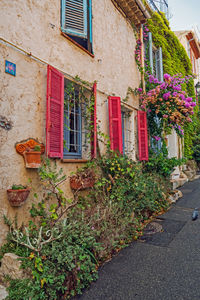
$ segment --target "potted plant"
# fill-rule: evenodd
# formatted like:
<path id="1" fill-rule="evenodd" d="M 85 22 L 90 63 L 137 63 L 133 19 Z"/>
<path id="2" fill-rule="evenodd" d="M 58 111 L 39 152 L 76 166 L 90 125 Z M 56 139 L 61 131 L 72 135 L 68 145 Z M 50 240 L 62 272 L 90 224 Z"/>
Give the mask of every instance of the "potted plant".
<path id="1" fill-rule="evenodd" d="M 72 190 L 82 190 L 93 187 L 95 182 L 95 176 L 94 172 L 90 169 L 86 169 L 81 171 L 76 174 L 72 175 L 70 178 L 70 186 Z"/>
<path id="2" fill-rule="evenodd" d="M 39 168 L 41 165 L 41 147 L 39 145 L 35 145 L 34 148 L 29 148 L 23 153 L 26 165 L 26 168 Z"/>
<path id="3" fill-rule="evenodd" d="M 25 201 L 27 198 L 30 192 L 30 188 L 27 187 L 22 185 L 18 185 L 14 184 L 11 189 L 8 189 L 7 192 L 8 199 L 11 205 L 12 206 L 17 207 L 22 206 Z"/>

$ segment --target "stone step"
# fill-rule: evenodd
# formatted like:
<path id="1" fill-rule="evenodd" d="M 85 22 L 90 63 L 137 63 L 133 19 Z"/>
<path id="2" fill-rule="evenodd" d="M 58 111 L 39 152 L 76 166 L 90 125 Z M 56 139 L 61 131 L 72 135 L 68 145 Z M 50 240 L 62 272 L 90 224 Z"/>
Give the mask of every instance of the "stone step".
<path id="1" fill-rule="evenodd" d="M 172 203 L 176 203 L 177 200 L 183 196 L 182 192 L 179 190 L 175 190 L 169 195 L 168 200 Z"/>
<path id="2" fill-rule="evenodd" d="M 199 173 L 198 175 L 195 175 L 193 179 L 194 180 L 199 179 L 200 177 Z"/>
<path id="3" fill-rule="evenodd" d="M 188 178 L 190 180 L 191 180 L 195 177 L 196 173 L 196 171 L 190 170 L 185 170 L 184 172 Z"/>
<path id="4" fill-rule="evenodd" d="M 179 178 L 174 180 L 170 180 L 173 191 L 174 190 L 179 187 L 183 185 L 187 182 L 188 182 L 188 178 L 184 177 L 186 178 Z"/>
<path id="5" fill-rule="evenodd" d="M 188 178 L 179 178 L 178 180 L 179 186 L 181 186 L 185 184 L 187 181 L 188 183 Z"/>

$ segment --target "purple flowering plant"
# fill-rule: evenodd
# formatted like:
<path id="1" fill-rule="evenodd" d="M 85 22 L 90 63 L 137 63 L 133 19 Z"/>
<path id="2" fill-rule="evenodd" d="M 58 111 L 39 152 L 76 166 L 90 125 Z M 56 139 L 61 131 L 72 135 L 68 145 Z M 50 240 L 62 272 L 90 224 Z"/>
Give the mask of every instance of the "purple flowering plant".
<path id="1" fill-rule="evenodd" d="M 168 134 L 174 128 L 179 136 L 183 137 L 183 128 L 184 124 L 188 122 L 192 122 L 191 116 L 194 114 L 194 108 L 196 104 L 191 97 L 188 97 L 186 93 L 183 89 L 183 86 L 188 83 L 192 76 L 183 77 L 179 74 L 172 76 L 168 74 L 164 74 L 164 82 L 160 82 L 151 74 L 148 79 L 152 87 L 146 94 L 138 89 L 140 96 L 140 103 L 141 109 L 146 110 L 148 114 L 148 119 L 159 119 L 159 124 L 160 130 L 154 130 L 154 135 L 157 140 L 157 136 L 161 136 L 163 130 Z"/>
<path id="2" fill-rule="evenodd" d="M 143 73 L 146 73 L 147 69 L 146 71 L 147 67 L 149 69 L 148 59 L 145 57 L 144 56 L 145 64 L 145 71 L 142 67 L 141 60 L 142 62 L 141 56 L 142 42 L 140 38 L 139 37 L 136 41 L 135 55 L 135 59 L 138 66 L 139 71 Z M 147 26 L 145 25 L 144 24 L 143 31 L 143 42 L 147 41 L 148 39 L 148 34 L 149 30 Z"/>
<path id="3" fill-rule="evenodd" d="M 195 78 L 191 75 L 183 77 L 182 74 L 177 74 L 173 76 L 164 73 L 164 81 L 162 82 L 157 79 L 151 72 L 149 61 L 148 40 L 148 35 L 149 29 L 145 24 L 143 30 L 143 43 L 146 43 L 144 59 L 144 68 L 142 68 L 141 57 L 142 43 L 140 39 L 137 39 L 136 43 L 135 58 L 140 72 L 144 74 L 147 93 L 143 93 L 143 89 L 141 88 L 136 89 L 136 94 L 140 94 L 140 108 L 147 111 L 150 134 L 157 142 L 162 136 L 163 132 L 169 134 L 173 128 L 177 133 L 181 138 L 184 134 L 183 129 L 184 124 L 192 122 L 191 116 L 194 114 L 194 108 L 196 104 L 190 96 L 189 98 L 184 90 L 191 78 Z"/>
<path id="4" fill-rule="evenodd" d="M 141 65 L 141 55 L 142 43 L 140 39 L 137 39 L 136 43 L 135 54 L 135 58 L 139 71 L 142 72 L 144 71 Z"/>

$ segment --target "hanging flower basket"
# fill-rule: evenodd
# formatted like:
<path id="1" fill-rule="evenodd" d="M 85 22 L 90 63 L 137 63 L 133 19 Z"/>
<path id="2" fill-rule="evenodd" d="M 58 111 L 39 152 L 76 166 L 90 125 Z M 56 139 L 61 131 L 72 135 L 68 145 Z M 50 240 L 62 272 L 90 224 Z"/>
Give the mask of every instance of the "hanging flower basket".
<path id="1" fill-rule="evenodd" d="M 72 190 L 83 190 L 88 188 L 92 188 L 94 186 L 95 180 L 95 176 L 93 172 L 94 171 L 89 170 L 85 170 L 81 172 L 70 177 L 70 186 Z"/>
<path id="2" fill-rule="evenodd" d="M 8 189 L 7 192 L 8 200 L 11 206 L 18 207 L 22 206 L 28 197 L 28 196 L 30 192 L 30 188 L 24 187 L 23 187 L 19 189 Z"/>

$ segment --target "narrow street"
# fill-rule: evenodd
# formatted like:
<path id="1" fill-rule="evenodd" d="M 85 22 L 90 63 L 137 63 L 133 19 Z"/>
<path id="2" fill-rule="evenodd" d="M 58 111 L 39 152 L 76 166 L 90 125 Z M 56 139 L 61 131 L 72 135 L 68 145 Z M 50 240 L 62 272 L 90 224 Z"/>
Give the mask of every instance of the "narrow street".
<path id="1" fill-rule="evenodd" d="M 154 234 L 147 233 L 140 241 L 134 242 L 101 268 L 98 281 L 92 284 L 90 289 L 86 290 L 83 295 L 74 299 L 87 300 L 129 300 L 133 299 L 138 300 L 200 300 L 200 244 L 200 217 L 195 221 L 190 220 L 194 207 L 200 207 L 200 178 L 194 181 L 187 183 L 180 189 L 183 193 L 183 197 L 166 213 L 153 222 L 159 224 L 157 227 L 162 229 Z"/>

